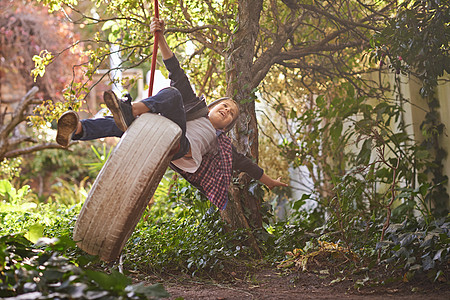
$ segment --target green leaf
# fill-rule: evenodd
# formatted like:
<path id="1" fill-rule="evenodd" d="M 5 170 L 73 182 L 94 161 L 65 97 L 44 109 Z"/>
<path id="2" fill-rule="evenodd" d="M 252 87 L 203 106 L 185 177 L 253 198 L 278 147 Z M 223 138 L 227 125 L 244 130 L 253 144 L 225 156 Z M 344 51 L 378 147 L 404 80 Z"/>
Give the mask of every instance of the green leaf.
<path id="1" fill-rule="evenodd" d="M 434 268 L 435 267 L 435 263 L 433 259 L 428 255 L 424 257 L 422 265 L 424 271 L 427 271 Z"/>
<path id="2" fill-rule="evenodd" d="M 13 188 L 11 184 L 8 180 L 0 180 L 0 194 L 4 196 L 10 193 Z"/>
<path id="3" fill-rule="evenodd" d="M 109 21 L 106 21 L 103 25 L 101 30 L 104 31 L 108 30 L 109 29 L 114 25 L 116 25 L 116 21 L 112 20 L 107 20 Z"/>
<path id="4" fill-rule="evenodd" d="M 33 243 L 36 243 L 40 237 L 41 238 L 43 236 L 44 226 L 40 224 L 35 224 L 31 226 L 30 226 L 27 233 L 24 235 L 25 237 L 26 238 Z"/>
<path id="5" fill-rule="evenodd" d="M 436 274 L 435 279 L 434 277 L 434 281 L 435 283 L 437 279 L 438 280 L 442 275 L 443 277 L 444 273 L 442 270 L 439 270 Z"/>
<path id="6" fill-rule="evenodd" d="M 170 295 L 161 284 L 158 283 L 153 285 L 147 286 L 141 283 L 133 285 L 127 287 L 125 291 L 130 291 L 140 295 L 144 295 L 148 298 L 163 298 L 170 297 Z"/>
<path id="7" fill-rule="evenodd" d="M 43 270 L 43 277 L 44 277 L 49 281 L 62 280 L 64 276 L 65 272 L 60 270 L 53 269 Z"/>
<path id="8" fill-rule="evenodd" d="M 30 186 L 29 185 L 25 185 L 23 186 L 18 190 L 17 194 L 17 198 L 20 199 L 24 197 L 28 194 L 30 190 Z"/>
<path id="9" fill-rule="evenodd" d="M 4 213 L 11 212 L 24 212 L 32 210 L 36 208 L 38 204 L 34 203 L 30 202 L 31 203 L 24 203 L 19 205 L 15 204 L 5 203 L 0 202 L 0 211 Z"/>
<path id="10" fill-rule="evenodd" d="M 430 185 L 429 183 L 425 183 L 421 185 L 420 184 L 419 191 L 420 195 L 424 196 L 423 197 L 428 193 L 428 188 L 429 190 Z"/>
<path id="11" fill-rule="evenodd" d="M 427 150 L 422 149 L 417 151 L 416 151 L 415 155 L 416 159 L 426 159 L 430 157 L 430 152 Z"/>
<path id="12" fill-rule="evenodd" d="M 361 149 L 357 157 L 358 164 L 367 165 L 370 161 L 371 154 L 372 150 L 372 140 L 370 139 L 366 139 L 363 144 Z"/>
<path id="13" fill-rule="evenodd" d="M 321 95 L 322 96 L 318 96 L 316 100 L 316 103 L 318 107 L 323 107 L 325 104 L 325 100 L 323 96 Z"/>
<path id="14" fill-rule="evenodd" d="M 289 113 L 289 118 L 294 119 L 297 117 L 297 110 L 296 112 L 295 108 L 291 108 L 290 115 Z"/>
<path id="15" fill-rule="evenodd" d="M 108 36 L 108 41 L 112 43 L 114 43 L 117 39 L 117 35 L 113 33 L 110 33 Z"/>
<path id="16" fill-rule="evenodd" d="M 439 249 L 434 256 L 433 259 L 434 260 L 436 261 L 437 260 L 441 261 L 442 257 L 441 258 L 442 254 L 442 252 L 446 249 Z"/>
<path id="17" fill-rule="evenodd" d="M 117 271 L 113 270 L 110 275 L 100 272 L 90 270 L 86 270 L 86 274 L 89 278 L 93 280 L 102 288 L 106 290 L 119 291 L 123 291 L 127 285 L 131 284 L 131 279 L 122 274 Z"/>
<path id="18" fill-rule="evenodd" d="M 114 33 L 116 34 L 120 32 L 120 28 L 118 24 L 113 24 L 115 25 L 111 26 L 111 30 L 113 34 Z"/>
<path id="19" fill-rule="evenodd" d="M 409 233 L 401 240 L 400 245 L 403 247 L 410 245 L 417 237 L 415 234 L 411 234 Z"/>
<path id="20" fill-rule="evenodd" d="M 87 299 L 101 299 L 102 297 L 106 297 L 109 293 L 106 291 L 87 291 L 85 297 Z"/>
<path id="21" fill-rule="evenodd" d="M 435 236 L 435 234 L 433 233 L 428 233 L 424 240 L 420 246 L 421 248 L 425 248 L 431 246 L 434 238 Z"/>
<path id="22" fill-rule="evenodd" d="M 301 206 L 302 207 L 305 203 L 306 202 L 302 199 L 295 201 L 292 206 L 292 209 L 295 210 L 299 210 Z"/>
<path id="23" fill-rule="evenodd" d="M 330 134 L 332 138 L 334 143 L 339 143 L 337 142 L 341 139 L 341 135 L 343 127 L 343 123 L 338 121 L 333 124 L 335 125 L 330 128 Z"/>
<path id="24" fill-rule="evenodd" d="M 441 233 L 440 235 L 439 233 L 440 242 L 443 244 L 448 244 L 450 243 L 450 239 L 449 235 L 448 235 L 445 233 Z"/>

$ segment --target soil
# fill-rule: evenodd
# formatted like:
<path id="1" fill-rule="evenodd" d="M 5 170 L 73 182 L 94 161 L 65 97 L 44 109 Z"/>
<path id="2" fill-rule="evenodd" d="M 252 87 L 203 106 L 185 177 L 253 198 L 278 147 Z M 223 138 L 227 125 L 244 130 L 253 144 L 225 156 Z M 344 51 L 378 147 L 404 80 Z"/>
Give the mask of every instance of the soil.
<path id="1" fill-rule="evenodd" d="M 292 270 L 281 270 L 276 267 L 266 266 L 261 267 L 243 268 L 236 267 L 235 271 L 229 271 L 216 274 L 214 278 L 206 278 L 190 277 L 185 274 L 168 275 L 158 278 L 170 295 L 170 299 L 210 299 L 214 300 L 247 299 L 351 299 L 450 299 L 450 284 L 446 282 L 433 282 L 426 278 L 417 277 L 411 281 L 404 279 L 391 280 L 388 284 L 389 279 L 382 269 L 368 271 L 364 274 L 357 274 L 351 277 L 331 275 L 324 271 L 310 270 L 306 272 Z M 155 278 L 146 277 L 148 283 L 155 283 Z M 367 272 L 376 272 L 370 275 L 370 280 Z"/>
<path id="2" fill-rule="evenodd" d="M 297 299 L 423 299 L 439 300 L 444 299 L 450 299 L 450 261 L 445 264 L 440 265 L 441 275 L 437 280 L 433 280 L 435 276 L 428 277 L 432 272 L 417 272 L 413 274 L 387 265 L 365 263 L 359 259 L 357 255 L 334 244 L 324 243 L 318 251 L 303 255 L 299 252 L 290 253 L 292 258 L 280 263 L 271 265 L 263 261 L 243 260 L 225 261 L 221 272 L 202 274 L 191 277 L 185 273 L 150 275 L 136 274 L 135 280 L 151 284 L 159 281 L 171 295 L 169 299 L 209 299 L 213 300 L 270 299 L 284 300 Z"/>

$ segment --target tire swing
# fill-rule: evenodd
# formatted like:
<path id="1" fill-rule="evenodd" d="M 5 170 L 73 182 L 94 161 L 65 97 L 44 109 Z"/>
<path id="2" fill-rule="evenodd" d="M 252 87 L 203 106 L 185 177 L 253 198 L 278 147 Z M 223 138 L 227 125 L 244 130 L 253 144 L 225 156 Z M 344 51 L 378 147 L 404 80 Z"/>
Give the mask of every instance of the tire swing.
<path id="1" fill-rule="evenodd" d="M 77 219 L 74 229 L 73 238 L 81 249 L 90 254 L 97 255 L 104 261 L 116 260 L 140 219 L 149 201 L 153 195 L 173 156 L 173 151 L 177 146 L 181 133 L 180 127 L 164 117 L 155 114 L 147 113 L 137 118 L 122 136 L 118 144 L 98 175 L 92 187 Z M 151 97 L 153 85 L 156 61 L 158 33 L 156 31 L 152 59 L 149 93 Z M 159 17 L 157 0 L 155 0 L 155 16 Z"/>

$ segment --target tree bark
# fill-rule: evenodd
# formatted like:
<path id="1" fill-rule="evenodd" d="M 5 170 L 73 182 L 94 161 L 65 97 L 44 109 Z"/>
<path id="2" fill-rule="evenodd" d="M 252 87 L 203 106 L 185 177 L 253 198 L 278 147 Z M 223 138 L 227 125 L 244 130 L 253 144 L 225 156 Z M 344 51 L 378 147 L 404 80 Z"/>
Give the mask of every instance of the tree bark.
<path id="1" fill-rule="evenodd" d="M 228 203 L 226 208 L 221 215 L 224 221 L 229 224 L 232 230 L 245 228 L 249 230 L 249 238 L 246 242 L 246 245 L 252 248 L 258 258 L 262 258 L 262 254 L 257 242 L 253 234 L 253 229 L 262 228 L 262 219 L 260 211 L 261 200 L 249 194 L 248 190 L 242 188 L 238 185 L 233 185 L 230 189 L 231 198 Z M 248 184 L 248 180 L 248 176 L 243 173 L 239 177 L 247 177 L 247 178 L 239 178 L 239 182 L 246 183 L 243 187 L 245 188 Z M 246 210 L 250 211 L 249 215 L 245 214 Z"/>
<path id="2" fill-rule="evenodd" d="M 239 1 L 239 28 L 229 39 L 229 50 L 225 56 L 227 76 L 227 95 L 231 97 L 239 103 L 240 112 L 240 116 L 234 129 L 231 133 L 234 142 L 239 152 L 252 157 L 257 161 L 258 155 L 258 131 L 256 119 L 255 106 L 253 88 L 251 85 L 252 79 L 252 69 L 255 50 L 255 44 L 259 31 L 259 25 L 260 13 L 262 9 L 262 0 Z M 238 178 L 238 183 L 233 185 L 230 189 L 231 196 L 225 210 L 222 214 L 223 219 L 234 228 L 245 228 L 249 229 L 249 239 L 248 244 L 260 258 L 262 254 L 252 233 L 253 229 L 262 228 L 262 218 L 260 210 L 261 200 L 250 194 L 248 189 L 250 180 L 247 175 L 241 174 Z"/>

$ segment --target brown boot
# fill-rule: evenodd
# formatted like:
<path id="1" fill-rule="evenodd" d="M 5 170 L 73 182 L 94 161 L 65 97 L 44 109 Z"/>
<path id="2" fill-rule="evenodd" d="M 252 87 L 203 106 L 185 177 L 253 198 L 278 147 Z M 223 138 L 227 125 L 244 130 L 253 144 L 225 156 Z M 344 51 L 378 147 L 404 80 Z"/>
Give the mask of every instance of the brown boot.
<path id="1" fill-rule="evenodd" d="M 114 92 L 110 90 L 104 92 L 103 98 L 106 105 L 111 112 L 113 116 L 115 122 L 118 128 L 124 132 L 127 130 L 127 129 L 135 119 L 132 113 L 131 96 L 125 101 L 118 99 Z"/>
<path id="2" fill-rule="evenodd" d="M 57 129 L 56 142 L 62 146 L 67 148 L 70 143 L 73 134 L 76 130 L 79 122 L 79 118 L 77 113 L 73 110 L 69 110 L 61 115 L 61 116 L 58 120 L 57 125 Z"/>

